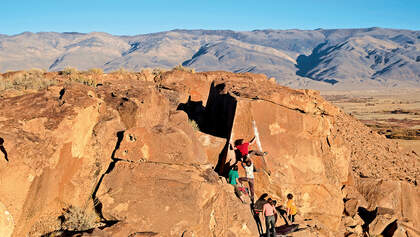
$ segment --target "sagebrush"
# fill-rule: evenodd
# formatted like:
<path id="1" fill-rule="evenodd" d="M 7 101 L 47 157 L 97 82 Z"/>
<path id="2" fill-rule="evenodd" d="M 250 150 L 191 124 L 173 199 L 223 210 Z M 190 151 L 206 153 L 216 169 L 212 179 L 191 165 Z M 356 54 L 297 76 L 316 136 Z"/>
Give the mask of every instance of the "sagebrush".
<path id="1" fill-rule="evenodd" d="M 62 224 L 61 226 L 62 230 L 75 231 L 83 231 L 92 229 L 96 227 L 100 219 L 99 217 L 93 210 L 91 211 L 78 207 L 71 205 L 69 207 L 64 209 L 64 212 L 61 218 Z"/>

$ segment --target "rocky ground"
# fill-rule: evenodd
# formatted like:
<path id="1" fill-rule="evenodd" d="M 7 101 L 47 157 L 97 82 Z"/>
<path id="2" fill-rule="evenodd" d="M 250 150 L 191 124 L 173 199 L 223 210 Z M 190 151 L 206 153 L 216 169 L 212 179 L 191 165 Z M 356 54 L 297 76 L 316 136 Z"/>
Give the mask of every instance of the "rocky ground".
<path id="1" fill-rule="evenodd" d="M 0 95 L 0 137 L 4 139 L 4 150 L 0 155 L 0 236 L 242 236 L 259 236 L 258 230 L 249 205 L 243 204 L 235 196 L 232 187 L 226 183 L 224 176 L 235 159 L 233 151 L 228 149 L 227 143 L 240 138 L 251 139 L 257 126 L 261 148 L 269 152 L 265 159 L 255 158 L 255 163 L 260 172 L 256 173 L 256 196 L 266 193 L 283 204 L 288 193 L 293 193 L 298 209 L 297 221 L 301 228 L 291 236 L 418 236 L 420 228 L 419 203 L 419 155 L 378 134 L 325 100 L 317 92 L 309 90 L 294 90 L 281 86 L 259 74 L 216 72 L 193 73 L 180 70 L 167 71 L 144 71 L 137 73 L 118 72 L 110 74 L 71 71 L 54 73 L 32 72 L 13 72 L 0 75 L 4 89 Z M 7 155 L 9 162 L 2 158 Z"/>

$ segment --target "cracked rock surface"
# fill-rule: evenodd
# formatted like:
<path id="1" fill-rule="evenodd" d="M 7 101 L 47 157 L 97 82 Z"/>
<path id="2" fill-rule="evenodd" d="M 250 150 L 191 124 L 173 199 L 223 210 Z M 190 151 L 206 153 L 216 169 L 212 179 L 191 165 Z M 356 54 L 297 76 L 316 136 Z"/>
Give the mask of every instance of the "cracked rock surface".
<path id="1" fill-rule="evenodd" d="M 415 236 L 419 229 L 418 203 L 419 157 L 413 153 L 402 151 L 397 144 L 373 133 L 366 127 L 323 99 L 317 92 L 309 90 L 292 90 L 269 81 L 264 75 L 217 72 L 191 73 L 175 70 L 155 75 L 130 76 L 103 74 L 100 85 L 88 86 L 76 83 L 65 83 L 67 77 L 52 73 L 47 75 L 62 83 L 41 91 L 7 92 L 0 99 L 0 137 L 4 139 L 4 147 L 7 151 L 9 162 L 0 159 L 0 233 L 4 236 L 42 236 L 48 233 L 93 236 L 258 236 L 258 230 L 249 206 L 241 203 L 224 179 L 229 167 L 236 161 L 235 153 L 227 147 L 227 142 L 242 138 L 248 140 L 254 136 L 257 128 L 261 148 L 269 154 L 263 159 L 255 156 L 254 163 L 259 171 L 255 175 L 256 198 L 266 192 L 284 206 L 287 193 L 293 193 L 298 209 L 297 222 L 304 228 L 292 236 L 361 236 L 365 233 Z M 63 210 L 79 210 L 78 218 L 91 225 L 90 231 L 66 230 L 64 224 L 73 220 L 63 220 Z M 284 225 L 280 217 L 276 225 Z M 260 149 L 256 144 L 250 149 Z M 240 168 L 240 177 L 245 174 Z"/>

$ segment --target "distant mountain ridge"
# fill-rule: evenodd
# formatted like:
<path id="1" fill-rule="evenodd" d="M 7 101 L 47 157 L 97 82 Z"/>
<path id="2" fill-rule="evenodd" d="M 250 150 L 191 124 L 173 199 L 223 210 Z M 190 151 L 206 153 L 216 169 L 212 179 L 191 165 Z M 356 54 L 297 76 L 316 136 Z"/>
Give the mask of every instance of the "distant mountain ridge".
<path id="1" fill-rule="evenodd" d="M 281 84 L 297 88 L 301 87 L 319 89 L 364 89 L 387 88 L 420 87 L 420 31 L 374 28 L 361 29 L 273 30 L 258 30 L 241 32 L 228 30 L 178 30 L 131 36 L 119 36 L 98 32 L 87 33 L 67 32 L 63 33 L 49 32 L 32 33 L 28 32 L 9 36 L 0 34 L 0 71 L 40 68 L 55 71 L 71 66 L 83 70 L 91 68 L 103 68 L 106 72 L 124 68 L 130 70 L 139 70 L 149 67 L 172 68 L 179 65 L 195 68 L 197 71 L 224 70 L 235 72 L 265 73 L 268 77 L 273 77 Z"/>

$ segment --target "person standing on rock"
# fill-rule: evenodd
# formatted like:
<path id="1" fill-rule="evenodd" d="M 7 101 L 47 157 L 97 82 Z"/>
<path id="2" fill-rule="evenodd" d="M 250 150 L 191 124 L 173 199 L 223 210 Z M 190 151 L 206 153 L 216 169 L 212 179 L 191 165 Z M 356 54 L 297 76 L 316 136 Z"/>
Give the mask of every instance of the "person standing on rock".
<path id="1" fill-rule="evenodd" d="M 293 196 L 290 192 L 287 196 L 288 202 L 287 200 L 286 206 L 287 210 L 287 214 L 288 218 L 292 224 L 294 222 L 296 213 L 297 213 L 297 209 L 293 201 Z"/>
<path id="2" fill-rule="evenodd" d="M 254 203 L 254 169 L 255 169 L 251 159 L 249 157 L 246 161 L 246 165 L 243 164 L 243 162 L 241 163 L 243 168 L 244 168 L 246 175 L 246 177 L 242 177 L 237 180 L 241 183 L 241 186 L 243 181 L 248 182 L 250 194 L 250 198 L 252 203 Z"/>
<path id="3" fill-rule="evenodd" d="M 8 161 L 8 155 L 3 145 L 4 143 L 4 139 L 0 137 L 0 151 L 2 151 L 2 154 L 3 152 L 5 158 L 8 163 L 9 159 Z"/>
<path id="4" fill-rule="evenodd" d="M 273 200 L 270 198 L 268 198 L 267 202 L 263 207 L 263 213 L 265 217 L 266 229 L 266 235 L 267 237 L 271 237 L 271 236 L 275 237 L 275 216 L 274 218 L 275 209 L 273 205 Z"/>
<path id="5" fill-rule="evenodd" d="M 240 199 L 242 203 L 246 203 L 244 199 L 243 198 L 243 194 L 239 189 L 238 184 L 239 186 L 239 181 L 238 166 L 236 165 L 235 164 L 229 172 L 228 176 L 228 180 L 229 184 L 233 185 L 234 187 L 235 193 Z M 241 185 L 242 187 L 242 184 Z"/>
<path id="6" fill-rule="evenodd" d="M 267 152 L 263 152 L 252 150 L 250 152 L 249 147 L 249 146 L 255 143 L 255 137 L 248 142 L 245 142 L 245 144 L 243 139 L 239 139 L 235 142 L 235 146 L 234 146 L 231 144 L 230 144 L 237 153 L 237 162 L 238 160 L 242 161 L 251 155 L 262 156 L 268 155 L 267 154 Z"/>
<path id="7" fill-rule="evenodd" d="M 263 193 L 259 198 L 255 203 L 256 204 L 251 204 L 251 209 L 259 231 L 260 235 L 264 234 L 263 233 L 263 229 L 260 217 L 260 213 L 262 213 L 264 204 L 268 203 L 266 199 L 268 195 L 267 193 Z"/>
<path id="8" fill-rule="evenodd" d="M 278 201 L 274 200 L 272 202 L 273 204 L 272 205 L 274 209 L 274 213 L 275 219 L 274 223 L 276 224 L 277 223 L 278 215 L 276 208 L 277 202 Z"/>

